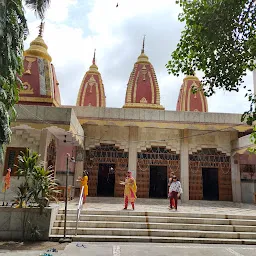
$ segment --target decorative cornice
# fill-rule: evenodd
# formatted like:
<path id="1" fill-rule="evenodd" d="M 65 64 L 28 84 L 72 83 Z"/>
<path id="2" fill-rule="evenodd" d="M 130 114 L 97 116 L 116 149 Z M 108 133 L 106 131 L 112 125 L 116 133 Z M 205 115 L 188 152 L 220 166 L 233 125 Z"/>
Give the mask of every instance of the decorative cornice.
<path id="1" fill-rule="evenodd" d="M 148 56 L 147 56 L 143 53 L 142 52 L 138 58 L 136 63 L 149 63 L 149 59 Z"/>
<path id="2" fill-rule="evenodd" d="M 25 97 L 21 96 L 23 97 L 19 97 L 19 102 L 26 102 L 41 103 L 51 103 L 55 106 L 58 107 L 60 106 L 55 99 L 51 98 L 35 97 L 31 97 L 27 96 L 29 97 L 23 96 Z"/>
<path id="3" fill-rule="evenodd" d="M 125 108 L 138 108 L 153 109 L 164 110 L 164 107 L 158 104 L 151 104 L 135 103 L 124 103 L 126 104 L 122 107 Z"/>
<path id="4" fill-rule="evenodd" d="M 188 80 L 195 80 L 199 81 L 198 77 L 196 76 L 191 75 L 187 75 L 183 80 L 183 81 Z"/>

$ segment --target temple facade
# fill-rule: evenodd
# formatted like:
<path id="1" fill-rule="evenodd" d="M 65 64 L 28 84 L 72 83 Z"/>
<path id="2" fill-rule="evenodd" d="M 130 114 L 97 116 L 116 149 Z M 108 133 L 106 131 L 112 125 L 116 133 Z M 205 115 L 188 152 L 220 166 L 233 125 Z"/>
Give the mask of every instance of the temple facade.
<path id="1" fill-rule="evenodd" d="M 127 170 L 131 170 L 137 181 L 138 190 L 136 195 L 143 198 L 166 198 L 168 178 L 172 172 L 180 179 L 183 187 L 182 200 L 218 200 L 253 203 L 256 176 L 255 169 L 256 160 L 254 155 L 248 153 L 247 148 L 252 146 L 249 137 L 252 127 L 240 122 L 241 115 L 237 114 L 215 113 L 209 113 L 207 100 L 200 88 L 200 80 L 195 76 L 184 77 L 177 101 L 176 111 L 166 110 L 160 101 L 160 92 L 156 74 L 154 68 L 145 52 L 144 40 L 141 52 L 135 63 L 128 81 L 126 94 L 123 108 L 106 108 L 106 98 L 104 88 L 103 79 L 96 64 L 96 57 L 94 52 L 92 64 L 85 73 L 79 89 L 76 106 L 61 106 L 59 83 L 41 31 L 38 36 L 31 44 L 29 49 L 24 52 L 24 64 L 25 70 L 21 79 L 23 83 L 20 93 L 20 100 L 16 107 L 18 115 L 17 120 L 12 123 L 12 142 L 6 147 L 5 161 L 1 168 L 0 176 L 4 176 L 8 167 L 12 169 L 12 179 L 11 188 L 7 195 L 11 196 L 20 181 L 15 176 L 18 153 L 27 147 L 39 152 L 46 168 L 51 167 L 59 181 L 60 185 L 64 185 L 64 178 L 68 167 L 69 170 L 69 185 L 74 187 L 74 196 L 79 194 L 79 185 L 76 181 L 85 169 L 89 171 L 89 196 L 123 196 L 123 186 L 119 184 L 125 177 Z M 77 162 L 66 165 L 66 159 L 67 153 L 75 157 Z M 192 93 L 192 88 L 199 88 L 196 93 Z"/>

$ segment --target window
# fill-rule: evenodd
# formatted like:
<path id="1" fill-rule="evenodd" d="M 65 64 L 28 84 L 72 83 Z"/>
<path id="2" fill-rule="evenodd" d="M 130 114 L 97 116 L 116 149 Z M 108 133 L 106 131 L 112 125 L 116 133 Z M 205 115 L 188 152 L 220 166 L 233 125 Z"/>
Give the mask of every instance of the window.
<path id="1" fill-rule="evenodd" d="M 14 166 L 18 164 L 18 158 L 17 158 L 21 151 L 25 152 L 26 148 L 11 147 L 7 147 L 6 151 L 5 162 L 3 175 L 5 176 L 8 168 L 11 168 L 11 176 L 17 176 L 17 168 L 18 167 Z"/>

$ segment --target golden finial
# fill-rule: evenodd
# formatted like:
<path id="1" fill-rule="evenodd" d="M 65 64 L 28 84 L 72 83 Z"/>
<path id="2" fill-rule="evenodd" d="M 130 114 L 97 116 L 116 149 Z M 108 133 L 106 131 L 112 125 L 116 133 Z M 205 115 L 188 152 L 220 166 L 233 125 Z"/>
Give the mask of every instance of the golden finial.
<path id="1" fill-rule="evenodd" d="M 50 63 L 52 60 L 52 59 L 47 50 L 48 48 L 44 41 L 42 36 L 44 31 L 44 22 L 41 22 L 40 26 L 39 27 L 39 34 L 36 39 L 34 39 L 30 44 L 30 48 L 25 51 L 24 51 L 23 55 L 25 56 L 40 57 L 49 61 Z"/>
<path id="2" fill-rule="evenodd" d="M 144 34 L 142 47 L 141 53 L 144 53 L 145 43 L 145 36 Z"/>
<path id="3" fill-rule="evenodd" d="M 41 21 L 41 23 L 39 27 L 39 36 L 42 37 L 44 30 L 44 22 Z"/>
<path id="4" fill-rule="evenodd" d="M 96 50 L 95 48 L 94 53 L 92 64 L 95 65 L 96 61 Z"/>

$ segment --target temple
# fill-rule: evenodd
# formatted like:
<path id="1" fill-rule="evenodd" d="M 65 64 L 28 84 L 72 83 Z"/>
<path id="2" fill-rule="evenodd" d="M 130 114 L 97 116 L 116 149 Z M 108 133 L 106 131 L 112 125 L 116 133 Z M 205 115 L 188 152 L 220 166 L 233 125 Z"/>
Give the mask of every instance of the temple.
<path id="1" fill-rule="evenodd" d="M 131 170 L 137 181 L 138 190 L 137 195 L 143 198 L 167 198 L 167 180 L 171 173 L 175 173 L 181 181 L 183 188 L 182 200 L 218 200 L 253 203 L 253 194 L 256 189 L 254 183 L 256 177 L 255 168 L 256 160 L 255 155 L 248 153 L 247 148 L 252 146 L 249 137 L 253 127 L 241 122 L 241 114 L 213 113 L 208 112 L 207 100 L 201 88 L 199 79 L 195 76 L 186 76 L 183 80 L 177 102 L 176 110 L 165 110 L 161 104 L 159 87 L 154 68 L 145 52 L 145 39 L 144 37 L 141 53 L 135 63 L 128 82 L 124 106 L 120 108 L 110 108 L 106 106 L 106 101 L 103 80 L 96 64 L 96 55 L 94 51 L 92 64 L 84 76 L 80 86 L 79 92 L 71 92 L 78 94 L 76 106 L 62 106 L 59 85 L 52 61 L 43 38 L 43 26 L 41 25 L 39 35 L 30 45 L 29 49 L 24 52 L 24 73 L 21 78 L 23 85 L 20 91 L 19 103 L 15 107 L 18 115 L 16 121 L 12 123 L 12 139 L 6 150 L 4 163 L 1 167 L 1 176 L 5 175 L 8 167 L 13 170 L 11 188 L 7 195 L 11 196 L 20 182 L 15 176 L 17 157 L 27 147 L 39 153 L 46 168 L 52 168 L 60 186 L 64 185 L 67 168 L 69 168 L 69 184 L 75 197 L 79 195 L 79 185 L 76 181 L 85 169 L 89 172 L 89 196 L 111 196 L 119 197 L 123 195 L 123 188 L 120 182 L 125 177 L 127 170 Z M 75 158 L 75 163 L 66 164 L 66 157 L 67 153 Z M 193 94 L 193 88 L 198 90 Z"/>
<path id="2" fill-rule="evenodd" d="M 143 42 L 141 53 L 136 62 L 132 71 L 129 79 L 126 93 L 125 102 L 124 108 L 135 108 L 158 109 L 164 109 L 160 104 L 160 93 L 157 78 L 153 66 L 149 61 L 149 58 L 145 55 L 144 51 L 145 45 L 145 36 Z"/>
<path id="3" fill-rule="evenodd" d="M 181 87 L 178 99 L 176 110 L 179 111 L 191 111 L 208 112 L 208 107 L 207 100 L 203 92 L 200 88 L 200 83 L 199 79 L 195 76 L 188 76 L 183 79 L 183 83 Z M 193 93 L 193 88 L 197 92 Z"/>
<path id="4" fill-rule="evenodd" d="M 59 85 L 53 64 L 51 63 L 52 59 L 47 50 L 48 48 L 43 39 L 43 22 L 40 27 L 39 35 L 36 39 L 31 42 L 29 49 L 24 52 L 24 65 L 25 71 L 21 79 L 23 83 L 23 87 L 20 91 L 20 98 L 19 103 L 22 104 L 33 105 L 35 104 L 47 106 L 60 106 L 61 104 Z"/>
<path id="5" fill-rule="evenodd" d="M 92 64 L 89 69 L 85 74 L 82 81 L 78 95 L 77 100 L 77 106 L 85 106 L 102 107 L 106 107 L 106 98 L 104 90 L 104 86 L 102 81 L 101 74 L 99 73 L 97 65 L 96 66 L 95 51 L 93 59 Z"/>

